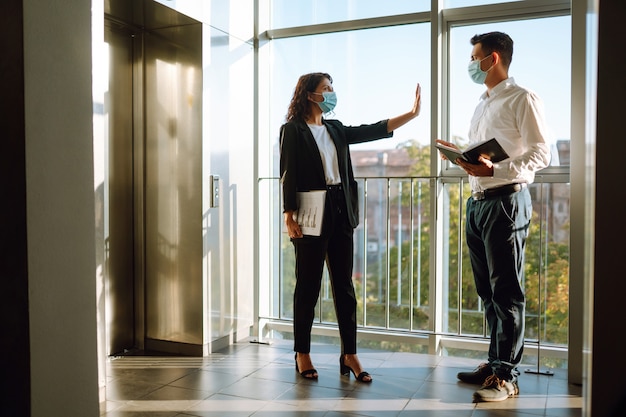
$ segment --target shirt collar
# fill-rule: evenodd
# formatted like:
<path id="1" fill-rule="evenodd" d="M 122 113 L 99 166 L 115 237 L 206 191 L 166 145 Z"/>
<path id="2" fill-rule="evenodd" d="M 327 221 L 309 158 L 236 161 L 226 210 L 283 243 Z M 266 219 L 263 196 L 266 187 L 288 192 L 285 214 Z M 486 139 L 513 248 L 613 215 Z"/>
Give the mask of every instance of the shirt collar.
<path id="1" fill-rule="evenodd" d="M 486 91 L 481 95 L 481 99 L 484 100 L 495 97 L 496 96 L 506 89 L 511 86 L 515 86 L 516 85 L 515 81 L 513 77 L 510 77 L 504 80 L 499 83 L 493 88 L 492 88 L 490 92 Z"/>

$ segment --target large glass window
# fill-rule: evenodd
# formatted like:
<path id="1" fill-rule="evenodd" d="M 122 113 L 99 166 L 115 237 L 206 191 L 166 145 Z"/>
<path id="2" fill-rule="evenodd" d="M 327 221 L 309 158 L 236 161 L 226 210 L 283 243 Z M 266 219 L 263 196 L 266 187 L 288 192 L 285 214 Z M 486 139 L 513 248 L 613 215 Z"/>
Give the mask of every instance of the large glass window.
<path id="1" fill-rule="evenodd" d="M 468 144 L 468 132 L 471 118 L 485 86 L 473 83 L 468 76 L 467 68 L 472 48 L 470 40 L 473 35 L 500 30 L 510 35 L 514 42 L 514 51 L 509 73 L 518 84 L 536 92 L 544 101 L 546 120 L 551 134 L 552 166 L 560 165 L 563 171 L 569 164 L 570 126 L 570 94 L 571 72 L 570 68 L 571 20 L 569 16 L 564 16 L 451 27 L 449 32 L 450 91 L 449 108 L 449 139 L 462 147 Z M 524 282 L 527 300 L 526 325 L 526 340 L 566 347 L 568 338 L 568 322 L 567 318 L 569 278 L 569 184 L 554 180 L 547 169 L 539 173 L 530 189 L 533 199 L 533 216 L 526 251 L 526 276 Z M 475 295 L 467 246 L 457 244 L 463 237 L 462 229 L 450 229 L 447 249 L 450 260 L 445 286 L 448 290 L 448 303 L 451 313 L 444 330 L 453 334 L 488 335 L 481 304 Z M 464 212 L 458 205 L 459 187 L 448 187 L 451 225 L 457 212 Z M 469 196 L 469 187 L 461 190 L 463 200 Z M 536 361 L 531 358 L 526 358 L 529 364 Z M 556 366 L 556 362 L 550 362 L 548 366 Z"/>
<path id="2" fill-rule="evenodd" d="M 393 138 L 352 146 L 350 150 L 367 149 L 392 149 L 409 140 L 417 140 L 423 143 L 429 143 L 429 87 L 430 71 L 429 24 L 415 24 L 382 28 L 273 40 L 271 44 L 271 60 L 270 115 L 274 137 L 277 145 L 279 127 L 283 123 L 294 88 L 300 75 L 315 71 L 328 72 L 333 78 L 333 85 L 338 97 L 338 102 L 333 114 L 327 117 L 340 120 L 348 126 L 374 122 L 404 113 L 412 108 L 417 82 L 422 84 L 422 113 L 417 120 L 397 130 Z"/>
<path id="3" fill-rule="evenodd" d="M 381 28 L 275 40 L 271 42 L 270 101 L 272 148 L 277 150 L 279 129 L 285 121 L 286 112 L 299 76 L 312 71 L 328 72 L 333 78 L 338 101 L 334 114 L 327 117 L 340 120 L 347 125 L 372 123 L 407 112 L 413 105 L 417 83 L 422 85 L 422 112 L 418 119 L 396 131 L 393 138 L 351 146 L 356 176 L 359 180 L 362 204 L 366 186 L 371 197 L 361 213 L 367 212 L 381 222 L 369 223 L 369 240 L 366 234 L 366 220 L 362 218 L 361 224 L 355 233 L 355 283 L 357 291 L 373 302 L 365 306 L 361 305 L 359 322 L 382 327 L 386 322 L 386 298 L 391 295 L 392 304 L 406 304 L 406 311 L 401 313 L 407 320 L 391 321 L 390 326 L 408 329 L 408 289 L 402 292 L 402 286 L 408 287 L 408 263 L 400 265 L 393 259 L 388 259 L 387 232 L 379 226 L 386 224 L 387 188 L 393 187 L 394 213 L 398 216 L 397 206 L 409 198 L 411 183 L 387 180 L 395 173 L 389 167 L 389 156 L 393 157 L 408 143 L 418 142 L 425 145 L 429 143 L 429 83 L 431 66 L 429 58 L 429 24 L 414 24 Z M 282 236 L 280 263 L 282 281 L 274 283 L 273 288 L 278 289 L 275 298 L 283 300 L 273 306 L 282 317 L 290 317 L 294 275 L 293 266 L 293 249 L 286 238 Z M 322 289 L 319 319 L 323 322 L 334 321 L 334 311 L 329 287 L 326 282 Z M 402 241 L 407 245 L 410 238 L 407 215 L 403 225 L 396 221 L 393 235 L 390 240 L 399 249 Z M 395 278 L 391 285 L 396 289 L 393 294 L 387 294 L 387 268 L 398 266 L 405 271 L 405 284 Z M 366 289 L 364 271 L 369 271 L 371 280 Z M 403 256 L 400 250 L 394 250 L 391 255 L 398 259 Z M 379 177 L 366 183 L 362 178 L 367 175 Z M 279 176 L 277 160 L 274 162 L 274 176 Z M 403 176 L 409 173 L 409 166 L 404 166 Z M 404 164 L 409 159 L 402 152 Z M 278 158 L 278 151 L 273 151 L 274 158 Z M 419 299 L 415 304 L 424 304 Z"/>
<path id="4" fill-rule="evenodd" d="M 546 119 L 551 135 L 551 145 L 553 153 L 552 165 L 569 165 L 569 151 L 571 110 L 570 101 L 571 69 L 570 71 L 571 52 L 569 47 L 563 47 L 571 44 L 571 20 L 569 16 L 556 17 L 452 27 L 450 31 L 450 135 L 449 139 L 461 146 L 466 145 L 470 121 L 481 94 L 485 91 L 485 86 L 473 83 L 468 76 L 467 70 L 472 48 L 470 40 L 473 35 L 494 31 L 500 31 L 509 34 L 514 42 L 514 52 L 509 74 L 518 84 L 536 92 L 544 102 Z"/>
<path id="5" fill-rule="evenodd" d="M 325 23 L 395 15 L 425 11 L 430 7 L 430 0 L 396 0 L 383 2 L 378 0 L 271 0 L 272 20 L 271 25 L 272 29 Z"/>
<path id="6" fill-rule="evenodd" d="M 444 8 L 455 8 L 476 6 L 503 3 L 508 2 L 519 1 L 521 0 L 444 0 Z"/>
<path id="7" fill-rule="evenodd" d="M 517 2 L 527 8 L 517 17 L 511 2 L 490 0 L 467 1 L 445 0 L 441 38 L 431 39 L 431 24 L 416 18 L 420 23 L 350 30 L 351 20 L 389 16 L 428 11 L 432 2 L 400 2 L 338 1 L 325 8 L 327 1 L 292 2 L 273 0 L 272 29 L 343 21 L 339 24 L 310 29 L 305 35 L 297 30 L 284 30 L 261 47 L 260 120 L 266 134 L 260 135 L 260 232 L 262 289 L 269 289 L 268 309 L 260 314 L 269 319 L 291 319 L 293 307 L 294 263 L 293 247 L 283 231 L 282 200 L 279 173 L 279 132 L 299 76 L 312 71 L 330 72 L 339 101 L 332 117 L 348 125 L 370 123 L 406 112 L 412 106 L 416 82 L 422 85 L 422 109 L 420 117 L 395 132 L 394 138 L 351 146 L 352 159 L 359 186 L 361 220 L 355 231 L 354 279 L 358 300 L 358 325 L 370 331 L 389 330 L 386 334 L 418 335 L 401 347 L 415 351 L 421 347 L 415 340 L 425 340 L 433 334 L 443 336 L 441 344 L 450 355 L 481 355 L 480 349 L 469 341 L 488 337 L 481 303 L 475 291 L 465 238 L 465 202 L 470 193 L 465 172 L 453 167 L 434 177 L 439 158 L 433 158 L 431 142 L 436 132 L 461 146 L 467 145 L 470 119 L 486 86 L 474 84 L 467 74 L 472 35 L 496 30 L 508 33 L 515 42 L 513 60 L 509 74 L 521 85 L 536 92 L 544 102 L 553 155 L 552 166 L 539 173 L 530 189 L 533 196 L 532 230 L 527 245 L 526 291 L 528 307 L 526 337 L 529 344 L 567 346 L 569 265 L 569 184 L 571 16 L 554 16 L 563 12 L 559 3 L 544 18 L 542 9 L 529 18 L 532 2 Z M 335 323 L 331 290 L 325 276 L 315 323 L 322 325 Z M 432 62 L 433 48 L 441 47 L 442 61 Z M 432 85 L 431 71 L 437 71 L 440 85 Z M 467 6 L 470 14 L 454 9 Z M 432 108 L 437 108 L 438 117 L 431 117 Z M 524 358 L 525 363 L 534 363 L 534 358 Z M 325 33 L 309 34 L 318 28 Z M 510 20 L 501 20 L 510 11 Z"/>

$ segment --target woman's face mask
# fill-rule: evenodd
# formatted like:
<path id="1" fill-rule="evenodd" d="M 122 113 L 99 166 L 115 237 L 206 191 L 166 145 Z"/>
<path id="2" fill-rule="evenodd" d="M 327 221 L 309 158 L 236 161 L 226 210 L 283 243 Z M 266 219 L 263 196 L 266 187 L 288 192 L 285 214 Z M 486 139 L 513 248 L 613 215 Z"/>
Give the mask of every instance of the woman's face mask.
<path id="1" fill-rule="evenodd" d="M 323 97 L 323 101 L 317 103 L 321 109 L 323 113 L 327 113 L 332 111 L 335 108 L 337 101 L 336 93 L 333 91 L 329 92 L 325 92 L 321 93 L 314 92 L 311 94 L 322 95 Z"/>
<path id="2" fill-rule="evenodd" d="M 480 60 L 473 60 L 469 62 L 468 68 L 468 72 L 470 77 L 475 83 L 480 84 L 484 84 L 488 71 L 493 67 L 491 67 L 486 71 L 481 70 L 481 62 L 491 56 L 491 54 Z"/>

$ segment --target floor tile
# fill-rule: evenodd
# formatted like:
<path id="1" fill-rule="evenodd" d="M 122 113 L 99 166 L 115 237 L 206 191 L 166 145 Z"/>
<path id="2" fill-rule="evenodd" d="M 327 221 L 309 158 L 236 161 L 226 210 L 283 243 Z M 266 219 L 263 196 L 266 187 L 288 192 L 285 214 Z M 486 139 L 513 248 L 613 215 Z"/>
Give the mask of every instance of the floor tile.
<path id="1" fill-rule="evenodd" d="M 256 378 L 245 378 L 236 382 L 221 390 L 219 393 L 232 396 L 256 400 L 272 400 L 276 398 L 293 387 L 295 384 L 278 381 L 268 381 Z"/>
<path id="2" fill-rule="evenodd" d="M 245 398 L 241 396 L 234 396 L 222 394 L 214 394 L 208 398 L 197 403 L 185 410 L 185 413 L 200 417 L 231 417 L 250 416 L 264 407 L 268 402 L 263 400 L 251 399 Z"/>
<path id="3" fill-rule="evenodd" d="M 357 382 L 353 375 L 343 377 L 339 372 L 339 346 L 314 343 L 310 355 L 319 374 L 318 380 L 305 380 L 295 371 L 293 341 L 278 340 L 265 343 L 238 342 L 205 358 L 176 357 L 151 354 L 111 358 L 106 367 L 106 400 L 101 405 L 101 417 L 232 417 L 254 416 L 291 417 L 409 417 L 580 417 L 582 413 L 582 387 L 567 383 L 567 370 L 557 369 L 550 375 L 522 370 L 519 377 L 520 395 L 502 402 L 490 403 L 472 403 L 473 394 L 480 386 L 459 382 L 455 376 L 458 372 L 475 368 L 481 360 L 366 349 L 359 350 L 359 357 L 364 367 L 375 378 L 371 384 Z"/>

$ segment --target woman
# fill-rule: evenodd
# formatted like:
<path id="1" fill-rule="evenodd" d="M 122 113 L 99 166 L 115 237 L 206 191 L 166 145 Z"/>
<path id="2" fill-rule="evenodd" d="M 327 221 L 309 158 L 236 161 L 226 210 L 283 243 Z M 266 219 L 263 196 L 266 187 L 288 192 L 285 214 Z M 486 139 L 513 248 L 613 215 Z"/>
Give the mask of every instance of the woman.
<path id="1" fill-rule="evenodd" d="M 352 280 L 353 256 L 353 230 L 358 224 L 358 194 L 349 152 L 349 145 L 393 136 L 393 131 L 418 116 L 420 109 L 420 87 L 418 83 L 413 108 L 408 112 L 396 117 L 369 125 L 345 126 L 339 121 L 325 119 L 323 115 L 332 111 L 337 103 L 331 76 L 325 73 L 311 73 L 300 76 L 286 116 L 287 121 L 280 129 L 280 164 L 284 203 L 284 217 L 287 230 L 295 249 L 296 265 L 295 269 L 296 283 L 294 294 L 294 345 L 296 370 L 303 378 L 318 379 L 318 374 L 310 359 L 311 331 L 321 284 L 324 260 L 328 268 L 341 341 L 340 371 L 343 376 L 352 372 L 359 382 L 372 382 L 372 377 L 363 368 L 357 356 L 356 298 Z M 327 189 L 320 236 L 305 236 L 293 215 L 298 209 L 297 192 Z"/>

